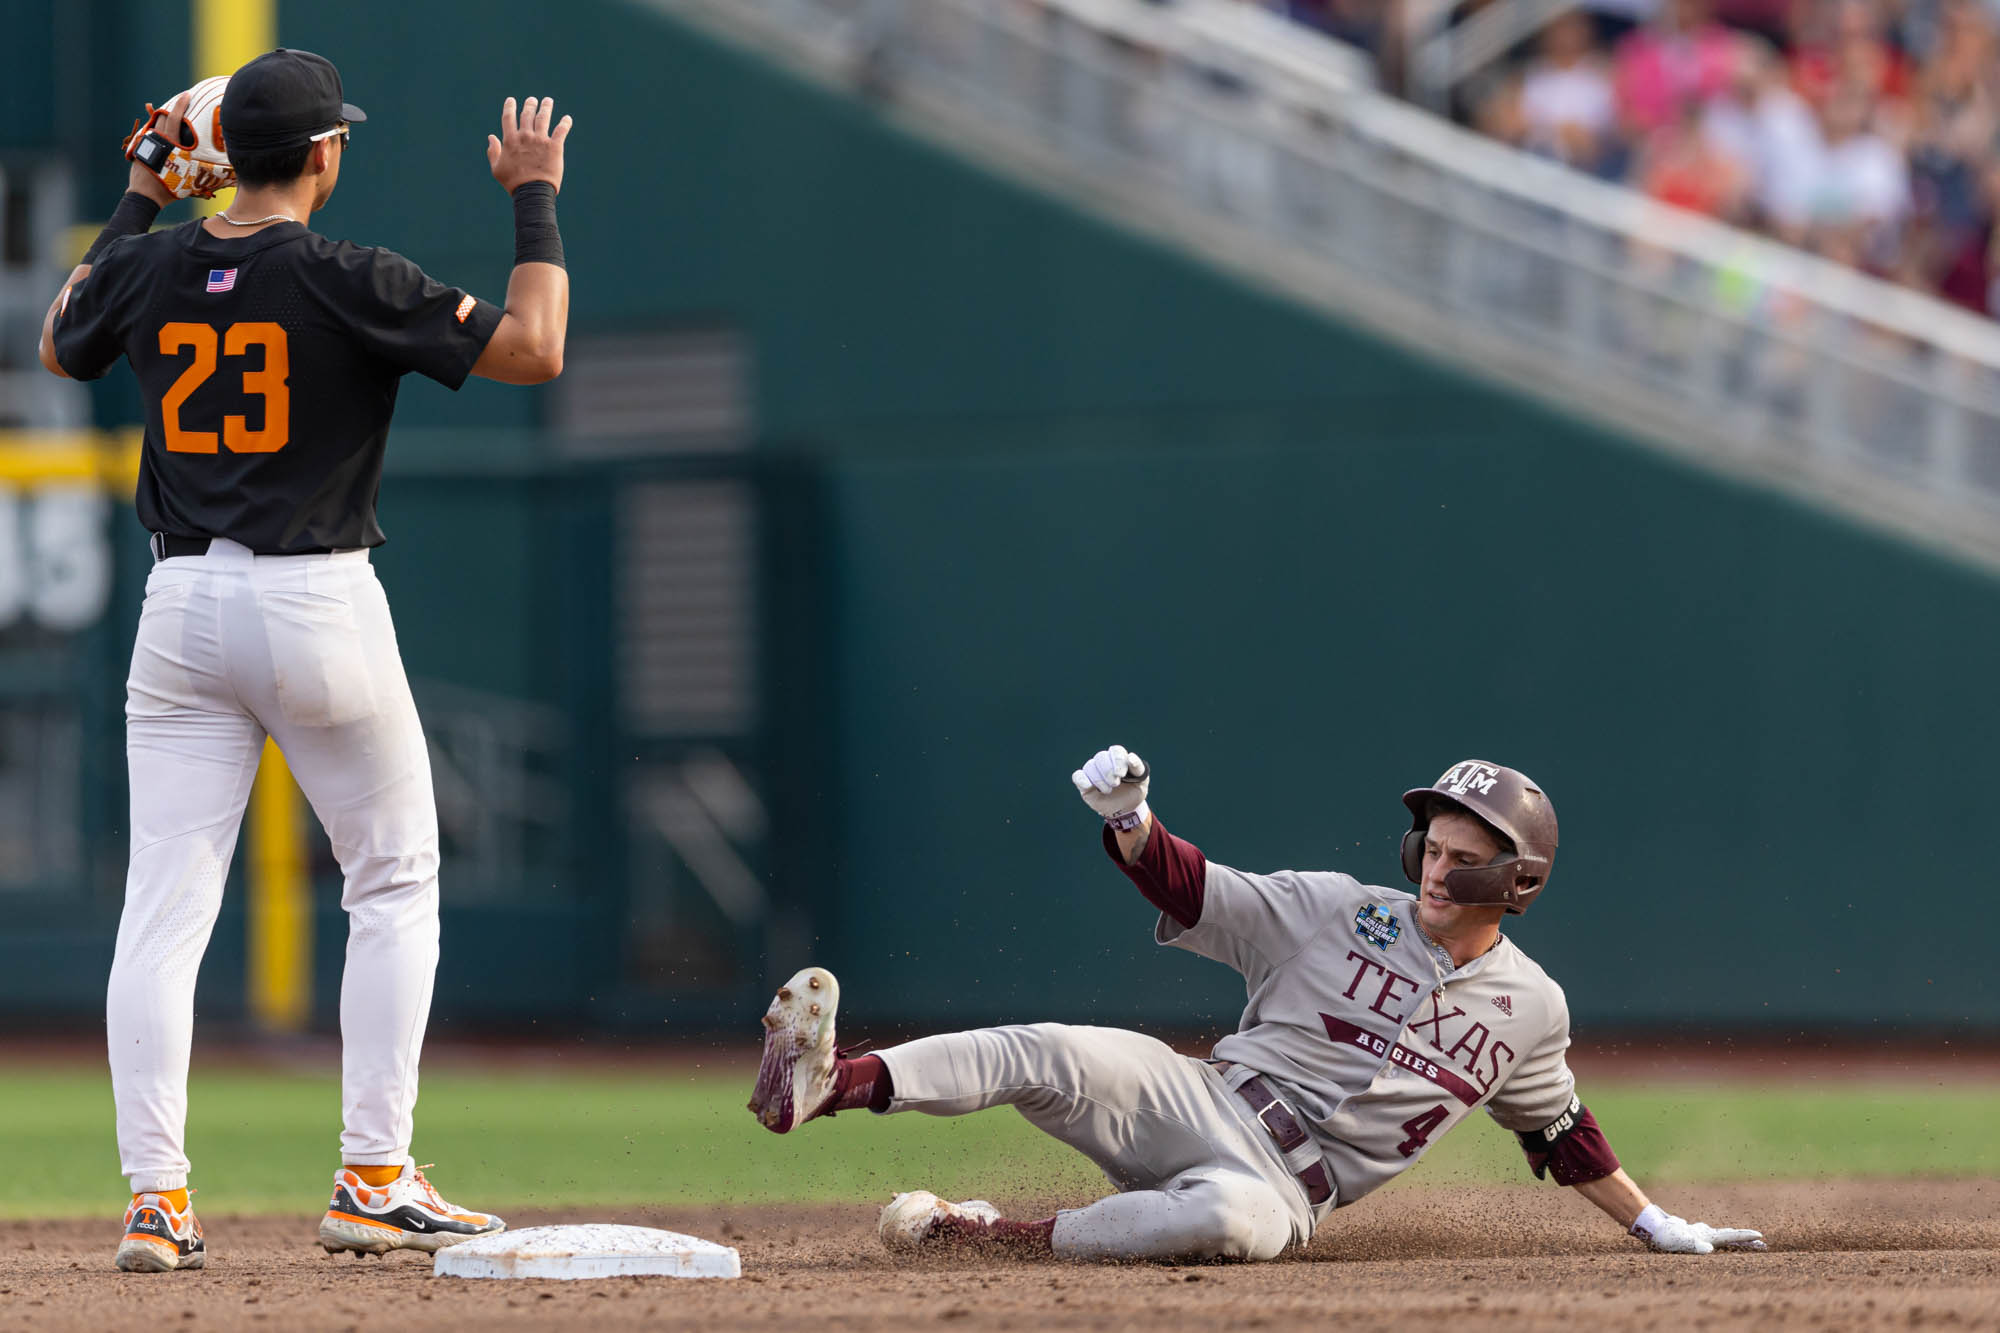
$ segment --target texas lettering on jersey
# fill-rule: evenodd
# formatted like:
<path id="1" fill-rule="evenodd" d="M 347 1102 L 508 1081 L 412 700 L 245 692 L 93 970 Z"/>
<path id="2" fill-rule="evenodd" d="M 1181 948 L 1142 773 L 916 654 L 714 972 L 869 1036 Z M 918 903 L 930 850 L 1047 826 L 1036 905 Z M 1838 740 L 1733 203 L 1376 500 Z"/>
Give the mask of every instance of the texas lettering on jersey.
<path id="1" fill-rule="evenodd" d="M 1444 1013 L 1439 991 L 1428 994 L 1429 1014 L 1409 1022 L 1408 1033 L 1422 1040 L 1443 1065 L 1400 1042 L 1328 1013 L 1319 1014 L 1330 1039 L 1353 1044 L 1432 1081 L 1471 1107 L 1496 1087 L 1517 1056 L 1512 1046 L 1494 1036 L 1485 1023 L 1470 1019 L 1462 1006 Z M 1385 975 L 1381 990 L 1370 1011 L 1382 1014 L 1381 1003 L 1400 987 L 1408 987 L 1412 995 L 1423 987 L 1416 979 L 1403 976 L 1351 950 L 1346 957 L 1358 965 L 1344 996 L 1352 999 L 1371 971 Z M 1454 1063 L 1480 1085 L 1475 1090 L 1450 1067 Z M 1452 1028 L 1449 1046 L 1446 1041 L 1446 1023 L 1465 1018 L 1464 1026 Z M 1401 1028 L 1405 1017 L 1385 1014 Z"/>
<path id="2" fill-rule="evenodd" d="M 1567 1007 L 1559 987 L 1505 936 L 1488 953 L 1448 973 L 1441 970 L 1416 923 L 1414 896 L 1333 872 L 1249 873 L 1207 861 L 1199 919 L 1191 927 L 1163 914 L 1155 939 L 1222 962 L 1244 975 L 1247 1001 L 1236 1030 L 1215 1044 L 1214 1057 L 1251 1067 L 1267 1077 L 1304 1117 L 1335 1178 L 1340 1204 L 1351 1203 L 1401 1172 L 1466 1115 L 1482 1108 L 1506 1129 L 1536 1131 L 1559 1117 L 1573 1096 L 1574 1080 L 1563 1057 L 1569 1041 Z"/>

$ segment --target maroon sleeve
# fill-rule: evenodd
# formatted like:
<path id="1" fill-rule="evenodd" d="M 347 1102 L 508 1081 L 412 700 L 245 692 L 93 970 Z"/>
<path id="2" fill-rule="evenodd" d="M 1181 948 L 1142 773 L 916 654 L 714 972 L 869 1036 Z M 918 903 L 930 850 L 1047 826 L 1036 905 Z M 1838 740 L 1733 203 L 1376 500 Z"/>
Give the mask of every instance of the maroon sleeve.
<path id="1" fill-rule="evenodd" d="M 1204 902 L 1206 858 L 1196 846 L 1169 833 L 1155 816 L 1152 821 L 1150 834 L 1137 862 L 1128 866 L 1122 859 L 1113 830 L 1107 824 L 1103 831 L 1103 844 L 1109 857 L 1157 909 L 1187 929 L 1198 923 Z"/>
<path id="2" fill-rule="evenodd" d="M 1558 1185 L 1568 1186 L 1589 1183 L 1609 1176 L 1620 1168 L 1620 1163 L 1590 1111 L 1573 1098 L 1570 1109 L 1552 1125 L 1543 1130 L 1523 1132 L 1519 1136 L 1531 1169 L 1538 1179 L 1550 1174 Z"/>

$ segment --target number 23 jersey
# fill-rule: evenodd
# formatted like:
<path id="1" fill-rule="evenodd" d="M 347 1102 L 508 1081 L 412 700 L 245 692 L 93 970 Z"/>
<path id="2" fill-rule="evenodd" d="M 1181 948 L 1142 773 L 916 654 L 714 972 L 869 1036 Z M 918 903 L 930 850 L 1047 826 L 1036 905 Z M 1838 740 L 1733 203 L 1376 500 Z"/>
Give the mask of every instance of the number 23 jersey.
<path id="1" fill-rule="evenodd" d="M 1188 927 L 1163 914 L 1155 939 L 1224 963 L 1244 975 L 1248 998 L 1237 1031 L 1218 1041 L 1212 1054 L 1277 1078 L 1305 1114 L 1335 1178 L 1341 1206 L 1353 1202 L 1408 1168 L 1443 1134 L 1481 1107 L 1507 1130 L 1537 1130 L 1556 1120 L 1570 1105 L 1575 1083 L 1564 1056 L 1570 1040 L 1568 1007 L 1560 987 L 1504 935 L 1489 952 L 1452 971 L 1441 966 L 1416 926 L 1414 896 L 1331 872 L 1248 873 L 1209 861 L 1199 921 Z"/>
<path id="2" fill-rule="evenodd" d="M 415 370 L 455 390 L 462 384 L 503 317 L 500 308 L 433 280 L 395 252 L 328 240 L 298 223 L 281 223 L 243 237 L 215 238 L 199 221 L 115 241 L 60 305 L 53 329 L 54 354 L 66 372 L 80 381 L 101 377 L 122 354 L 142 385 L 147 417 L 136 499 L 138 517 L 149 532 L 229 538 L 265 555 L 376 546 L 384 540 L 375 512 L 386 439 L 402 375 Z"/>

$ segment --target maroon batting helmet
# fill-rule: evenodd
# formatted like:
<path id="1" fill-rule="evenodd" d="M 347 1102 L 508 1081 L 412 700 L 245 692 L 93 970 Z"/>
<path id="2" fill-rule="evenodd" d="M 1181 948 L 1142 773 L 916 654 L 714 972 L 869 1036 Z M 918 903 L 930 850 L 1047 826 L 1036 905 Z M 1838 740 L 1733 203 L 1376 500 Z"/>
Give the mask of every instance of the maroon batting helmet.
<path id="1" fill-rule="evenodd" d="M 1504 905 L 1508 914 L 1521 914 L 1547 883 L 1557 845 L 1557 823 L 1550 800 L 1539 787 L 1519 771 L 1478 760 L 1466 760 L 1451 767 L 1432 786 L 1410 790 L 1401 798 L 1413 816 L 1413 825 L 1401 844 L 1402 869 L 1411 882 L 1421 884 L 1425 834 L 1433 814 L 1439 807 L 1460 809 L 1479 819 L 1510 845 L 1489 865 L 1454 869 L 1444 876 L 1445 892 L 1459 905 Z"/>

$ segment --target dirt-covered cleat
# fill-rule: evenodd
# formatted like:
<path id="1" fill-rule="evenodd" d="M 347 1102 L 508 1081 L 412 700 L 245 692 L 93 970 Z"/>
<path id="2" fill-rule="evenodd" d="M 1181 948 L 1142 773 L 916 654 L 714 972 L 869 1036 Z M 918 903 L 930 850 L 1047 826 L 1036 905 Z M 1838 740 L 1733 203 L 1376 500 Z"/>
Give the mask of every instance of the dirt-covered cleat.
<path id="1" fill-rule="evenodd" d="M 398 1178 L 382 1186 L 368 1186 L 351 1168 L 337 1171 L 330 1206 L 319 1227 L 319 1241 L 326 1252 L 380 1255 L 397 1248 L 431 1252 L 480 1236 L 505 1231 L 505 1223 L 496 1216 L 466 1211 L 442 1199 L 423 1174 L 424 1168 L 405 1163 Z"/>
<path id="2" fill-rule="evenodd" d="M 835 1025 L 839 988 L 835 977 L 823 968 L 811 967 L 799 971 L 778 991 L 762 1020 L 766 1030 L 761 1064 L 749 1108 L 766 1128 L 781 1134 L 826 1111 L 835 1099 L 835 1076 L 838 1054 L 835 1044 Z"/>
<path id="3" fill-rule="evenodd" d="M 934 1237 L 948 1234 L 971 1238 L 1001 1221 L 1000 1211 L 984 1199 L 952 1204 L 926 1190 L 897 1194 L 882 1211 L 878 1225 L 879 1238 L 887 1249 L 899 1251 L 916 1250 Z"/>
<path id="4" fill-rule="evenodd" d="M 124 1234 L 115 1257 L 115 1267 L 124 1272 L 155 1272 L 205 1268 L 205 1238 L 191 1205 L 178 1211 L 161 1193 L 135 1194 L 124 1217 Z"/>

